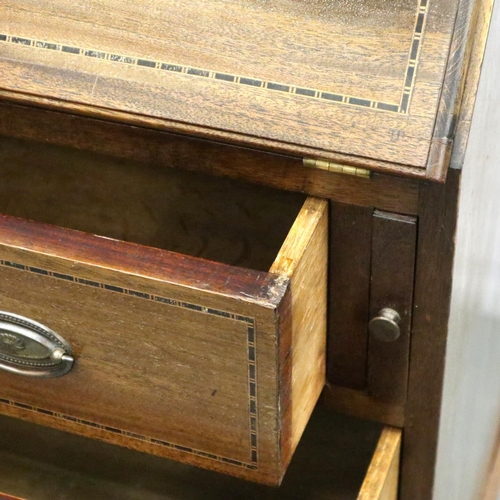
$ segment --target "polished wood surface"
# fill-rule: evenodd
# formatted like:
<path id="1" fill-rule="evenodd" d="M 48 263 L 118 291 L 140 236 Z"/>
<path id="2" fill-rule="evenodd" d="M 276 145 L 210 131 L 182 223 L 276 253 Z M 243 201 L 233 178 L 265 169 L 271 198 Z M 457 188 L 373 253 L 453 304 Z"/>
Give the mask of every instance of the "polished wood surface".
<path id="1" fill-rule="evenodd" d="M 457 127 L 454 139 L 454 143 L 451 160 L 450 168 L 461 169 L 464 162 L 464 157 L 466 152 L 474 108 L 484 55 L 486 42 L 489 31 L 494 0 L 481 0 L 475 2 L 474 7 L 473 15 L 475 19 L 474 30 L 468 47 L 469 59 L 467 67 L 465 68 L 466 72 L 460 111 L 457 121 Z M 492 29 L 499 29 L 493 23 Z"/>
<path id="2" fill-rule="evenodd" d="M 327 201 L 309 198 L 299 211 L 281 197 L 301 202 L 304 197 L 236 183 L 218 185 L 216 180 L 165 169 L 166 178 L 142 165 L 111 161 L 90 153 L 73 160 L 67 151 L 51 147 L 30 147 L 19 141 L 2 142 L 2 212 L 86 231 L 80 232 L 5 215 L 0 217 L 2 239 L 0 245 L 1 309 L 39 321 L 57 331 L 73 345 L 77 364 L 68 376 L 35 384 L 32 380 L 6 373 L 1 374 L 0 404 L 2 412 L 71 431 L 264 482 L 279 483 L 324 384 L 326 328 Z M 138 242 L 255 268 L 251 270 L 134 243 Z M 272 252 L 255 253 L 259 241 Z"/>
<path id="3" fill-rule="evenodd" d="M 253 186 L 241 182 L 171 169 L 163 169 L 159 166 L 87 152 L 76 153 L 72 149 L 0 137 L 0 213 L 6 214 L 117 239 L 141 244 L 234 265 L 268 271 L 276 256 L 305 199 L 302 195 Z"/>
<path id="4" fill-rule="evenodd" d="M 339 150 L 350 147 L 351 141 L 345 139 L 340 147 L 326 152 L 296 143 L 306 139 L 301 130 L 289 134 L 301 139 L 290 144 L 282 143 L 274 137 L 243 135 L 226 130 L 203 128 L 181 122 L 170 122 L 161 117 L 93 107 L 82 103 L 54 101 L 53 96 L 26 95 L 8 90 L 2 92 L 4 99 L 0 105 L 0 133 L 35 141 L 48 141 L 85 150 L 102 151 L 122 158 L 131 157 L 162 168 L 168 167 L 197 170 L 321 196 L 370 214 L 373 209 L 418 216 L 417 260 L 407 408 L 377 399 L 367 392 L 328 383 L 323 398 L 332 407 L 344 412 L 405 426 L 405 440 L 403 449 L 401 500 L 428 500 L 434 496 L 449 494 L 445 483 L 464 486 L 459 494 L 466 497 L 479 483 L 478 474 L 485 476 L 495 465 L 493 421 L 494 408 L 490 407 L 482 418 L 489 421 L 480 432 L 472 424 L 457 438 L 450 429 L 466 427 L 452 425 L 470 410 L 454 412 L 453 394 L 462 405 L 461 394 L 470 389 L 479 399 L 479 408 L 491 395 L 483 395 L 492 382 L 483 376 L 492 366 L 481 362 L 479 374 L 472 374 L 467 367 L 452 380 L 466 379 L 465 387 L 443 386 L 444 367 L 447 351 L 449 305 L 455 244 L 455 226 L 460 181 L 457 171 L 464 163 L 483 51 L 492 5 L 492 0 L 463 1 L 454 3 L 458 16 L 449 15 L 448 21 L 456 31 L 448 40 L 449 54 L 444 62 L 441 82 L 435 88 L 441 95 L 437 102 L 435 127 L 429 133 L 429 154 L 421 165 L 388 163 L 373 156 L 359 156 Z M 48 82 L 43 79 L 53 70 L 54 80 L 70 86 L 86 85 L 85 77 L 75 83 L 72 79 L 82 69 L 68 66 L 63 70 L 28 64 L 29 54 L 42 53 L 44 64 L 58 48 L 23 46 L 24 40 L 4 40 L 13 51 L 26 57 L 26 63 L 10 62 L 31 78 L 18 82 L 38 91 Z M 300 157 L 316 154 L 331 160 L 386 172 L 445 181 L 445 166 L 451 157 L 452 170 L 448 174 L 447 184 L 441 187 L 376 173 L 369 179 L 358 179 L 305 168 Z M 232 294 L 238 297 L 241 290 L 258 296 L 259 280 L 252 273 L 242 274 L 233 274 Z M 457 371 L 457 352 L 466 360 L 484 347 L 479 345 L 464 353 L 465 346 L 452 343 L 448 348 L 448 371 Z M 202 279 L 210 279 L 212 288 L 223 294 L 224 280 L 208 262 L 199 267 Z M 392 137 L 395 144 L 385 142 L 380 154 L 394 153 L 416 137 L 401 137 L 399 128 Z M 110 68 L 122 63 L 79 54 L 91 72 L 106 65 Z M 180 276 L 194 286 L 198 285 L 185 259 L 172 260 Z M 273 90 L 232 81 L 226 85 L 239 85 L 242 94 L 260 95 Z M 368 152 L 372 151 L 378 134 L 370 134 L 377 123 L 367 122 L 363 134 Z M 131 81 L 118 78 L 120 85 L 133 87 L 140 80 L 139 73 L 150 69 L 138 66 L 130 69 Z M 341 133 L 348 135 L 360 130 L 360 123 L 343 120 Z M 265 10 L 268 4 L 235 2 L 233 8 Z M 182 78 L 199 88 L 208 76 L 185 74 Z M 102 88 L 109 80 L 93 81 L 98 98 L 115 87 Z M 158 81 L 145 82 L 153 92 L 141 102 L 155 106 L 151 97 L 158 89 Z M 417 79 L 427 80 L 429 67 L 420 64 L 416 71 Z M 282 123 L 270 123 L 268 130 L 286 132 L 287 117 Z M 338 136 L 328 136 L 329 125 L 321 129 L 321 141 L 338 141 Z M 425 29 L 424 46 L 433 47 L 440 35 L 429 43 L 429 16 Z M 279 95 L 274 111 L 287 99 L 304 99 L 299 96 Z M 346 255 L 330 241 L 330 254 L 347 259 Z M 443 14 L 438 2 L 429 4 L 437 19 Z M 356 344 L 357 364 L 363 357 L 363 344 Z M 234 125 L 238 108 L 233 106 L 228 123 Z M 369 1 L 358 8 L 365 12 L 378 3 Z M 302 127 L 304 115 L 295 111 L 294 120 Z M 283 310 L 290 306 L 290 296 L 285 293 L 282 304 Z M 300 7 L 284 0 L 278 7 Z M 153 271 L 144 262 L 138 262 L 139 269 Z M 353 370 L 344 380 L 354 380 L 357 371 Z M 220 112 L 213 120 L 225 120 L 227 116 Z M 361 373 L 355 384 L 362 384 L 366 374 Z M 488 140 L 482 134 L 472 145 Z M 334 131 L 340 128 L 339 122 L 331 120 Z M 481 173 L 482 165 L 473 164 L 473 170 Z M 66 64 L 70 56 L 57 55 Z M 262 105 L 262 100 L 254 99 L 252 106 Z M 131 271 L 135 261 L 125 259 Z M 209 81 L 210 87 L 227 83 Z M 393 21 L 393 26 L 404 24 L 402 19 Z M 316 123 L 307 133 L 320 130 Z M 488 181 L 481 179 L 480 193 Z M 116 94 L 109 99 L 121 100 L 122 95 Z M 351 113 L 348 103 L 341 112 Z M 310 3 L 304 9 L 321 8 Z M 359 68 L 350 60 L 355 75 Z M 168 98 L 180 101 L 179 93 Z M 429 97 L 422 94 L 419 98 L 422 103 Z M 147 253 L 148 259 L 156 255 L 152 250 Z M 183 133 L 197 135 L 198 139 L 190 138 Z M 254 149 L 236 147 L 250 144 Z M 477 380 L 481 380 L 481 390 L 477 390 Z M 263 106 L 258 113 L 270 111 Z M 404 154 L 413 155 L 411 147 Z M 432 26 L 439 31 L 440 22 Z M 454 473 L 465 468 L 465 474 Z"/>
<path id="5" fill-rule="evenodd" d="M 62 113 L 0 102 L 0 133 L 5 136 L 18 137 L 37 142 L 52 143 L 73 148 L 105 153 L 119 158 L 134 159 L 163 168 L 171 167 L 199 171 L 215 175 L 241 179 L 282 189 L 304 192 L 311 195 L 333 199 L 340 202 L 407 214 L 417 214 L 419 185 L 418 181 L 374 173 L 370 179 L 366 179 L 332 173 L 319 169 L 304 167 L 301 159 L 258 151 L 152 130 Z"/>
<path id="6" fill-rule="evenodd" d="M 75 500 L 189 500 L 200 499 L 207 500 L 243 498 L 253 500 L 387 500 L 380 493 L 381 486 L 392 481 L 392 465 L 397 460 L 400 431 L 389 428 L 382 429 L 380 424 L 350 418 L 317 409 L 314 413 L 280 488 L 271 488 L 156 457 L 127 450 L 5 417 L 0 417 L 3 432 L 0 437 L 0 490 L 22 496 L 27 500 L 61 500 L 66 497 Z"/>
<path id="7" fill-rule="evenodd" d="M 402 499 L 429 500 L 432 496 L 442 393 L 448 319 L 455 245 L 454 237 L 455 233 L 460 175 L 457 170 L 450 170 L 446 185 L 429 184 L 421 187 L 421 214 L 419 218 L 419 224 L 413 312 L 412 341 L 410 356 L 410 370 L 408 382 L 408 396 L 405 412 L 404 444 L 402 464 L 401 493 Z"/>
<path id="8" fill-rule="evenodd" d="M 283 334 L 278 338 L 280 354 L 281 372 L 279 384 L 280 402 L 284 427 L 281 434 L 282 462 L 283 469 L 287 466 L 298 444 L 304 429 L 316 404 L 325 383 L 326 361 L 327 316 L 328 220 L 328 205 L 326 201 L 314 198 L 308 198 L 293 225 L 269 272 L 290 278 L 289 300 L 285 303 L 289 310 L 281 310 Z"/>
<path id="9" fill-rule="evenodd" d="M 446 169 L 446 155 L 428 155 L 432 143 L 441 152 L 444 138 L 434 136 L 434 125 L 441 99 L 441 93 L 459 0 L 398 0 L 397 4 L 375 1 L 350 3 L 339 0 L 307 3 L 282 0 L 274 5 L 251 1 L 142 2 L 132 7 L 126 0 L 98 1 L 90 5 L 59 0 L 47 4 L 26 0 L 3 1 L 0 13 L 1 96 L 6 99 L 137 124 L 305 156 L 363 165 L 373 169 L 411 175 L 415 168 L 422 174 L 441 179 Z M 425 174 L 430 159 L 433 167 Z"/>
<path id="10" fill-rule="evenodd" d="M 373 215 L 373 226 L 371 252 L 370 309 L 370 319 L 375 318 L 382 308 L 393 308 L 401 317 L 399 338 L 391 342 L 384 342 L 370 336 L 368 341 L 367 358 L 367 391 L 374 399 L 404 406 L 406 402 L 411 338 L 411 312 L 413 301 L 413 294 L 417 229 L 417 218 L 377 211 Z"/>
<path id="11" fill-rule="evenodd" d="M 330 383 L 341 386 L 361 390 L 366 389 L 368 340 L 367 333 L 367 324 L 369 316 L 369 304 L 371 253 L 371 242 L 373 215 L 373 209 L 332 202 L 330 212 L 330 247 L 329 280 L 332 284 L 329 295 L 329 330 L 327 375 Z"/>
<path id="12" fill-rule="evenodd" d="M 335 410 L 364 418 L 371 418 L 393 425 L 403 425 L 409 367 L 410 337 L 417 226 L 416 218 L 402 215 L 332 203 L 330 225 L 330 272 L 329 343 L 327 376 L 328 384 L 324 392 L 324 401 Z M 385 306 L 397 310 L 401 316 L 401 336 L 393 342 L 383 342 L 369 336 L 368 323 Z"/>

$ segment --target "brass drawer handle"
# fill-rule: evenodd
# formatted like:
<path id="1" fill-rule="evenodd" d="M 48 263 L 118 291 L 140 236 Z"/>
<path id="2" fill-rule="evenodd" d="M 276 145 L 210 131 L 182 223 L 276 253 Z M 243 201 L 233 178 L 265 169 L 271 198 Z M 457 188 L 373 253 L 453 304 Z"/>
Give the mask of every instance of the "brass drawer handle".
<path id="1" fill-rule="evenodd" d="M 45 326 L 39 323 L 22 316 L 0 310 L 0 369 L 24 376 L 42 378 L 50 378 L 62 376 L 70 371 L 74 362 L 70 345 L 59 335 Z"/>

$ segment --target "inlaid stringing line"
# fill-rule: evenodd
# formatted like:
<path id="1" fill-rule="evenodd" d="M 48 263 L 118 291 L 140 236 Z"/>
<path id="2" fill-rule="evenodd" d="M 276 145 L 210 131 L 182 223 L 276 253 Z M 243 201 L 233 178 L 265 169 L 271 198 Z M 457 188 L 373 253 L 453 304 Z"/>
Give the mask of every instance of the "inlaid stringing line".
<path id="1" fill-rule="evenodd" d="M 419 0 L 419 7 L 416 18 L 412 41 L 410 49 L 402 95 L 399 107 L 399 112 L 406 115 L 408 112 L 415 84 L 417 69 L 422 46 L 423 36 L 425 29 L 430 0 Z"/>
<path id="2" fill-rule="evenodd" d="M 257 470 L 257 465 L 252 463 L 247 463 L 188 447 L 160 440 L 135 433 L 104 425 L 45 409 L 8 400 L 0 397 L 0 404 L 10 406 L 24 410 L 44 415 L 100 430 L 114 434 L 125 436 L 143 442 L 164 447 L 206 458 L 218 461 L 227 464 L 253 470 Z"/>
<path id="3" fill-rule="evenodd" d="M 253 470 L 258 470 L 258 425 L 257 402 L 257 356 L 255 319 L 253 318 L 195 304 L 176 300 L 156 295 L 76 277 L 10 261 L 0 260 L 0 265 L 11 268 L 74 283 L 132 296 L 141 299 L 149 300 L 187 309 L 244 323 L 247 329 L 246 334 L 248 369 L 249 438 L 250 442 L 250 461 L 247 463 L 173 443 L 168 442 L 96 423 L 63 414 L 0 398 L 1 403 L 72 422 L 89 427 L 97 428 L 109 432 L 133 438 L 145 442 L 225 463 L 231 465 Z"/>
<path id="4" fill-rule="evenodd" d="M 415 76 L 421 49 L 421 43 L 429 10 L 429 0 L 418 0 L 418 7 L 408 62 L 406 68 L 403 92 L 399 104 L 368 99 L 355 96 L 297 86 L 290 84 L 278 83 L 255 78 L 236 75 L 167 62 L 148 59 L 132 56 L 114 54 L 96 49 L 84 48 L 8 34 L 0 34 L 0 42 L 23 45 L 34 48 L 57 51 L 64 53 L 105 60 L 121 64 L 133 65 L 163 71 L 171 72 L 241 85 L 297 95 L 306 98 L 320 100 L 325 103 L 339 104 L 372 109 L 386 112 L 407 114 L 415 83 Z"/>

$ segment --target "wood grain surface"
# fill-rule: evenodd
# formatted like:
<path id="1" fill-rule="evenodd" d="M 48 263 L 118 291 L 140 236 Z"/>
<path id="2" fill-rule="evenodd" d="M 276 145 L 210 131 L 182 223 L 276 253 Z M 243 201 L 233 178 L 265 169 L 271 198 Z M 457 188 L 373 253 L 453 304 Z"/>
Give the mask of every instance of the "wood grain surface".
<path id="1" fill-rule="evenodd" d="M 401 494 L 402 500 L 432 500 L 443 382 L 446 341 L 448 330 L 449 306 L 451 290 L 459 184 L 460 176 L 456 170 L 449 171 L 446 185 L 427 184 L 421 191 L 421 214 L 419 218 L 419 225 L 413 313 L 412 342 L 410 357 L 410 372 L 408 382 L 408 397 L 405 413 L 404 444 L 402 458 Z"/>
<path id="2" fill-rule="evenodd" d="M 8 216 L 0 216 L 2 240 L 0 246 L 1 308 L 46 324 L 65 337 L 73 346 L 77 361 L 74 370 L 64 378 L 36 383 L 11 374 L 1 374 L 0 407 L 4 413 L 268 483 L 279 483 L 324 384 L 326 327 L 327 202 L 309 198 L 301 209 L 303 196 L 243 185 L 228 180 L 226 185 L 180 171 L 166 170 L 167 177 L 128 162 L 108 163 L 95 155 L 75 157 L 50 147 L 27 148 L 12 140 L 2 143 L 2 212 L 86 231 L 90 234 Z M 253 270 L 201 259 L 194 255 L 257 268 Z M 258 239 L 268 250 L 254 254 Z M 156 247 L 185 251 L 189 256 Z"/>
<path id="3" fill-rule="evenodd" d="M 412 307 L 417 225 L 417 218 L 396 214 L 332 203 L 330 227 L 330 290 L 328 362 L 328 382 L 323 399 L 329 407 L 358 417 L 375 419 L 388 424 L 402 426 L 404 422 L 404 407 L 406 399 L 409 364 L 411 311 Z M 387 343 L 369 337 L 368 322 L 384 307 L 394 308 L 401 313 L 401 335 L 396 341 Z"/>
<path id="4" fill-rule="evenodd" d="M 399 476 L 400 451 L 401 445 L 401 430 L 387 427 L 383 430 L 373 457 L 366 477 L 357 500 L 397 500 L 398 496 Z"/>
<path id="5" fill-rule="evenodd" d="M 330 220 L 329 303 L 328 379 L 331 384 L 365 391 L 367 381 L 367 355 L 368 347 L 367 324 L 369 316 L 369 303 L 373 209 L 357 207 L 339 203 L 331 203 Z"/>
<path id="6" fill-rule="evenodd" d="M 280 393 L 283 420 L 290 430 L 284 429 L 282 433 L 282 465 L 286 468 L 299 442 L 300 438 L 325 384 L 327 327 L 327 279 L 328 257 L 328 201 L 308 197 L 269 272 L 289 277 L 291 298 L 286 305 L 291 311 L 281 311 L 282 317 L 291 321 L 291 327 L 285 325 L 283 334 L 280 339 L 280 359 L 284 361 L 281 370 Z M 287 328 L 292 336 L 287 338 Z"/>
<path id="7" fill-rule="evenodd" d="M 401 318 L 399 338 L 391 342 L 384 342 L 370 336 L 368 343 L 367 362 L 368 369 L 367 386 L 368 392 L 374 399 L 399 404 L 403 407 L 406 401 L 409 365 L 414 278 L 417 230 L 417 218 L 376 211 L 373 218 L 371 279 L 370 296 L 370 318 L 376 317 L 382 308 L 391 308 L 397 311 Z"/>
<path id="8" fill-rule="evenodd" d="M 470 29 L 473 30 L 468 48 L 470 54 L 463 85 L 464 85 L 459 117 L 457 121 L 457 127 L 454 139 L 450 168 L 460 169 L 462 168 L 467 147 L 474 108 L 484 55 L 486 42 L 489 31 L 494 0 L 483 0 L 474 2 L 473 22 Z"/>
<path id="9" fill-rule="evenodd" d="M 263 188 L 228 179 L 223 179 L 131 161 L 111 158 L 104 155 L 4 138 L 0 138 L 0 213 L 38 221 L 125 241 L 129 241 L 239 266 L 268 271 L 276 256 L 305 199 L 303 195 Z"/>
<path id="10" fill-rule="evenodd" d="M 40 251 L 36 252 L 25 240 L 36 240 L 36 233 L 28 224 L 23 242 L 18 233 L 15 242 L 2 224 L 1 310 L 22 315 L 47 325 L 59 333 L 72 345 L 76 360 L 75 367 L 67 376 L 34 384 L 32 380 L 6 373 L 1 374 L 1 412 L 164 456 L 270 482 L 279 481 L 279 441 L 276 433 L 279 369 L 276 350 L 278 317 L 276 307 L 285 291 L 279 281 L 266 292 L 275 306 L 255 298 L 235 281 L 241 298 L 232 305 L 228 295 L 234 273 L 222 274 L 223 296 L 210 291 L 210 275 L 222 271 L 212 266 L 206 282 L 194 261 L 185 270 L 192 275 L 191 283 L 175 283 L 176 258 L 168 264 L 168 254 L 159 260 L 155 277 L 141 277 L 139 265 L 125 271 L 113 254 L 127 254 L 133 260 L 146 258 L 147 254 L 141 247 L 136 249 L 112 243 L 115 252 L 107 252 L 100 239 L 85 237 L 80 259 L 66 252 L 54 240 L 70 241 L 64 232 L 52 230 L 46 246 L 39 239 Z M 93 263 L 88 246 L 100 257 L 100 266 Z M 243 281 L 260 275 L 244 271 Z M 165 271 L 170 265 L 174 272 Z"/>
<path id="11" fill-rule="evenodd" d="M 1 96 L 10 99 L 114 119 L 120 114 L 120 120 L 263 148 L 335 160 L 344 154 L 362 163 L 363 159 L 381 161 L 374 169 L 410 174 L 406 167 L 426 168 L 459 0 L 400 0 L 395 4 L 374 0 L 354 6 L 341 0 L 298 4 L 290 0 L 281 0 L 275 5 L 250 1 L 145 2 L 133 7 L 124 0 L 69 4 L 63 0 L 44 5 L 36 1 L 4 1 L 0 18 Z"/>
<path id="12" fill-rule="evenodd" d="M 474 45 L 481 45 L 480 54 L 476 54 L 481 61 L 484 50 L 484 35 L 480 34 L 484 26 L 484 18 L 482 19 L 481 12 L 486 4 L 492 4 L 488 1 L 478 0 L 461 0 L 460 2 L 451 45 L 448 63 L 444 79 L 442 92 L 435 125 L 434 136 L 431 145 L 428 162 L 428 171 L 429 177 L 439 180 L 445 180 L 446 172 L 441 165 L 450 163 L 452 154 L 456 157 L 454 142 L 458 132 L 461 136 L 465 132 L 458 130 L 464 126 L 456 117 L 462 114 L 461 105 L 465 105 L 465 114 L 470 106 L 464 99 L 472 99 L 472 103 L 477 90 L 478 79 L 474 75 L 474 68 L 469 73 L 469 64 L 476 65 L 476 56 L 472 57 Z M 466 85 L 468 86 L 467 93 L 472 95 L 464 97 Z M 464 140 L 459 137 L 459 142 Z M 456 167 L 456 158 L 454 162 Z"/>
<path id="13" fill-rule="evenodd" d="M 418 181 L 374 173 L 369 180 L 304 167 L 301 159 L 242 148 L 148 129 L 52 111 L 21 106 L 0 102 L 0 133 L 5 136 L 24 138 L 36 142 L 51 143 L 86 150 L 105 153 L 116 157 L 136 160 L 164 168 L 172 167 L 205 172 L 216 175 L 236 178 L 288 190 L 297 191 L 346 203 L 407 214 L 416 214 L 418 202 Z"/>
<path id="14" fill-rule="evenodd" d="M 160 458 L 128 450 L 6 417 L 0 417 L 3 432 L 0 437 L 0 490 L 21 495 L 27 500 L 87 500 L 97 498 L 112 500 L 214 500 L 218 499 L 281 500 L 357 500 L 363 481 L 374 486 L 383 482 L 383 473 L 394 454 L 394 446 L 388 446 L 388 438 L 394 431 L 383 430 L 379 424 L 338 415 L 318 408 L 314 413 L 280 488 L 271 488 Z M 382 500 L 374 493 L 378 489 L 371 487 L 372 496 L 363 496 L 361 500 Z"/>

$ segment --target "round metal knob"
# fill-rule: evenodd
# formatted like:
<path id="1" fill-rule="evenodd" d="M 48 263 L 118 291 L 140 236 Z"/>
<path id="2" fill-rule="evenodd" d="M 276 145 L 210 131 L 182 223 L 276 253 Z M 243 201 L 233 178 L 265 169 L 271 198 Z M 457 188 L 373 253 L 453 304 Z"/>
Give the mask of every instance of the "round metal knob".
<path id="1" fill-rule="evenodd" d="M 369 333 L 378 340 L 385 342 L 392 342 L 398 339 L 400 335 L 400 330 L 399 325 L 401 318 L 397 311 L 390 308 L 384 308 L 379 311 L 377 316 L 372 319 L 369 323 Z"/>

